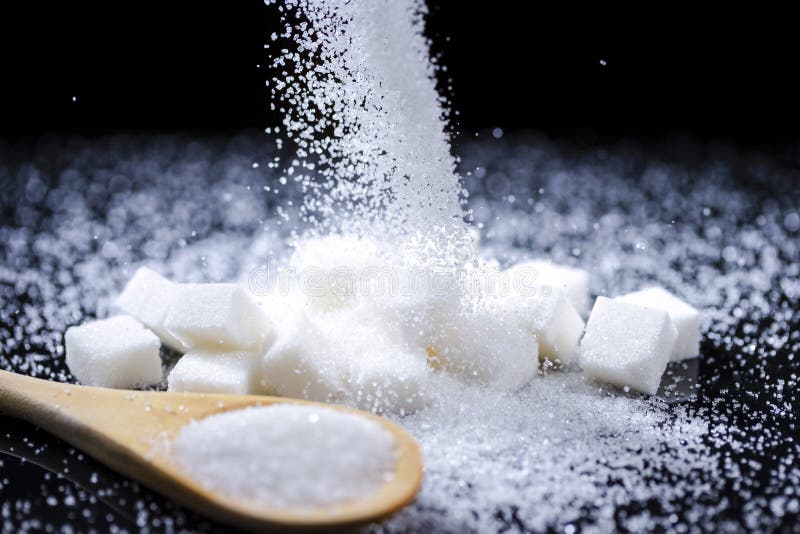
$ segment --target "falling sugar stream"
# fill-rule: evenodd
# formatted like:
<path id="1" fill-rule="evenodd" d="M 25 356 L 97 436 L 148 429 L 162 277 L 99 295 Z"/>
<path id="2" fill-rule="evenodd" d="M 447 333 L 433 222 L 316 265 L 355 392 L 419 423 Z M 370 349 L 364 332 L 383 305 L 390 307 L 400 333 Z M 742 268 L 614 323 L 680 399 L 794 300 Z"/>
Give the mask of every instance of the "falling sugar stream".
<path id="1" fill-rule="evenodd" d="M 469 254 L 469 235 L 465 217 L 465 192 L 455 169 L 455 158 L 451 155 L 444 101 L 436 90 L 436 66 L 429 58 L 429 43 L 422 33 L 426 5 L 420 0 L 349 1 L 345 0 L 291 0 L 282 3 L 284 33 L 272 36 L 286 45 L 272 57 L 275 78 L 270 82 L 273 99 L 285 113 L 282 130 L 295 147 L 295 156 L 286 170 L 287 178 L 300 182 L 305 192 L 303 211 L 305 220 L 318 233 L 337 232 L 388 239 L 401 238 L 409 250 L 424 250 L 425 264 L 462 265 Z"/>

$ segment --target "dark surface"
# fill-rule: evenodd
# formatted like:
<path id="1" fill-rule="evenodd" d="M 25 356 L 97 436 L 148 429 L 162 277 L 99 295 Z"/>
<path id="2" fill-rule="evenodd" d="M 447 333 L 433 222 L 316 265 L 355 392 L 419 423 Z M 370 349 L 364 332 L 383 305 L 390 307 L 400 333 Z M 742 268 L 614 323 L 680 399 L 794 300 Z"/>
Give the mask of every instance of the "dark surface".
<path id="1" fill-rule="evenodd" d="M 126 479 L 47 433 L 22 421 L 6 416 L 0 416 L 0 454 L 0 468 L 6 481 L 1 491 L 4 503 L 25 503 L 25 520 L 5 520 L 3 532 L 42 531 L 57 531 L 70 527 L 76 532 L 109 532 L 118 529 L 129 531 L 148 529 L 159 531 L 187 530 L 209 532 L 226 530 L 154 493 Z M 10 508 L 9 513 L 12 517 L 20 511 Z"/>
<path id="2" fill-rule="evenodd" d="M 770 506 L 775 496 L 800 497 L 798 481 L 774 471 L 787 459 L 798 458 L 797 377 L 800 373 L 800 292 L 791 283 L 800 262 L 800 232 L 791 217 L 798 209 L 797 168 L 762 155 L 746 156 L 720 148 L 680 158 L 670 144 L 658 148 L 629 144 L 613 147 L 556 147 L 537 137 L 519 136 L 509 141 L 484 141 L 461 146 L 473 206 L 489 206 L 476 212 L 476 219 L 487 224 L 487 246 L 529 250 L 561 260 L 577 253 L 596 278 L 595 293 L 621 292 L 649 280 L 701 291 L 691 299 L 706 312 L 696 398 L 688 402 L 710 422 L 732 434 L 721 442 L 716 434 L 707 435 L 710 446 L 737 469 L 722 468 L 723 490 L 685 498 L 684 512 L 675 516 L 675 525 L 691 526 L 697 502 L 723 507 L 710 526 L 733 530 L 800 532 L 800 511 L 783 508 L 779 515 Z M 264 156 L 262 136 L 246 135 L 231 139 L 155 138 L 120 137 L 96 142 L 51 138 L 48 143 L 13 154 L 22 163 L 1 168 L 3 221 L 0 232 L 0 368 L 50 379 L 71 381 L 60 352 L 63 330 L 59 324 L 35 326 L 23 311 L 26 304 L 41 309 L 52 288 L 59 294 L 69 287 L 47 277 L 53 265 L 70 270 L 63 257 L 33 251 L 34 236 L 58 232 L 58 225 L 78 215 L 53 213 L 42 201 L 25 194 L 32 178 L 25 165 L 42 168 L 50 190 L 71 191 L 83 198 L 87 232 L 115 226 L 110 214 L 127 196 L 157 188 L 165 223 L 178 232 L 200 229 L 197 240 L 220 231 L 232 237 L 247 236 L 259 227 L 258 223 L 234 224 L 225 219 L 225 208 L 211 201 L 227 176 L 235 175 L 238 184 L 263 184 L 267 171 L 250 168 L 255 155 Z M 158 531 L 225 530 L 108 470 L 32 425 L 0 416 L 0 512 L 5 532 L 71 529 L 77 532 L 148 529 Z M 132 246 L 126 257 L 131 261 L 179 254 L 181 245 L 170 241 L 165 252 L 149 249 L 146 243 L 160 227 L 145 214 L 112 232 Z M 598 254 L 630 251 L 647 222 L 673 220 L 662 233 L 650 236 L 652 250 L 642 252 L 642 262 L 625 262 L 614 279 L 599 269 Z M 631 230 L 602 243 L 589 231 L 575 231 L 570 224 L 579 212 L 591 220 L 613 213 Z M 52 315 L 72 325 L 99 312 L 94 299 L 79 296 L 83 309 Z M 506 220 L 527 213 L 541 221 L 541 227 L 515 228 L 493 223 L 495 214 Z M 110 279 L 91 291 L 113 294 L 125 278 L 117 265 L 108 265 Z M 515 507 L 536 505 L 523 502 L 495 512 L 513 530 L 526 530 L 515 516 Z M 659 513 L 660 502 L 644 502 L 617 510 L 619 525 L 640 506 Z M 768 255 L 777 261 L 768 268 L 770 279 L 736 275 L 762 266 Z M 734 276 L 718 295 L 701 286 L 708 280 Z M 100 253 L 97 248 L 62 254 L 76 262 Z M 125 189 L 113 185 L 118 172 L 134 178 Z M 30 245 L 10 242 L 27 225 Z M 169 209 L 183 200 L 196 207 L 187 213 Z M 230 277 L 238 266 L 234 257 L 231 265 L 214 268 Z M 198 277 L 208 276 L 209 265 L 197 263 Z M 508 194 L 520 200 L 514 213 L 509 209 Z M 30 271 L 41 270 L 44 278 L 30 278 Z M 63 174 L 68 167 L 80 169 L 80 174 Z M 735 246 L 739 257 L 722 252 Z M 775 387 L 781 380 L 786 385 L 779 394 Z M 667 281 L 664 271 L 678 274 Z M 654 178 L 653 168 L 665 174 Z M 668 254 L 669 245 L 680 247 Z"/>
<path id="3" fill-rule="evenodd" d="M 764 145 L 777 138 L 795 138 L 800 118 L 795 18 L 790 4 L 734 2 L 578 2 L 536 3 L 507 0 L 484 2 L 449 0 L 430 3 L 428 31 L 447 71 L 442 76 L 442 87 L 451 98 L 458 129 L 466 130 L 496 127 L 532 128 L 573 138 L 587 133 L 618 138 L 620 134 L 655 135 L 676 129 Z M 142 0 L 133 4 L 85 0 L 73 2 L 6 2 L 0 8 L 4 29 L 0 36 L 0 56 L 4 81 L 0 89 L 0 135 L 13 136 L 61 131 L 90 133 L 126 130 L 236 131 L 249 127 L 261 129 L 276 122 L 268 110 L 266 41 L 273 31 L 279 31 L 276 9 L 258 0 L 215 2 Z"/>

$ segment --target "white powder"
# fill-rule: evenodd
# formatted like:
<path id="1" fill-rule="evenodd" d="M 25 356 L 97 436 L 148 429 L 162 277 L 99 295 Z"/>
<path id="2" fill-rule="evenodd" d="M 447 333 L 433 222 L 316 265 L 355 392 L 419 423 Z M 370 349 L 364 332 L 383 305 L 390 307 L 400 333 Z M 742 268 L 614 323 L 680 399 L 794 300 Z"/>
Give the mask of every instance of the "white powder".
<path id="1" fill-rule="evenodd" d="M 423 17 L 427 10 L 423 0 L 287 0 L 282 10 L 285 29 L 280 41 L 280 51 L 273 56 L 274 77 L 271 83 L 273 100 L 285 114 L 282 133 L 294 143 L 295 155 L 285 174 L 302 184 L 304 191 L 303 218 L 324 233 L 332 230 L 391 239 L 396 236 L 417 236 L 417 249 L 425 248 L 424 262 L 453 266 L 462 263 L 471 243 L 462 202 L 465 198 L 450 150 L 443 102 L 436 90 L 436 65 L 429 60 L 429 43 L 423 35 Z"/>
<path id="2" fill-rule="evenodd" d="M 394 473 L 396 453 L 392 435 L 377 423 L 357 415 L 319 407 L 284 404 L 230 411 L 192 422 L 182 429 L 173 444 L 173 451 L 179 464 L 189 476 L 207 488 L 251 505 L 272 508 L 298 508 L 325 507 L 363 498 L 391 479 Z"/>
<path id="3" fill-rule="evenodd" d="M 668 410 L 662 401 L 618 396 L 591 384 L 577 373 L 555 373 L 540 377 L 513 395 L 496 394 L 479 387 L 452 386 L 443 388 L 437 401 L 426 410 L 402 419 L 402 424 L 420 441 L 426 461 L 426 478 L 416 505 L 383 525 L 388 532 L 418 530 L 424 525 L 439 532 L 494 532 L 504 530 L 510 524 L 541 532 L 582 521 L 602 532 L 615 531 L 614 507 L 636 502 L 658 501 L 664 510 L 663 527 L 670 527 L 666 517 L 681 506 L 688 493 L 718 490 L 718 457 L 704 441 L 709 425 L 681 405 Z M 715 507 L 699 507 L 697 519 L 705 521 L 713 517 Z"/>

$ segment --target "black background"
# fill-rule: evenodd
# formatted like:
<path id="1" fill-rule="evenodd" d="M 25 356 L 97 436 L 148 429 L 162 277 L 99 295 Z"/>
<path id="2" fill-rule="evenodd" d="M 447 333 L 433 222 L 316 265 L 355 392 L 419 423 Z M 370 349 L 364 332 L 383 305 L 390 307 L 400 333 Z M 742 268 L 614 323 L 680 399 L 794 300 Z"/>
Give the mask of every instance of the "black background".
<path id="1" fill-rule="evenodd" d="M 551 135 L 572 137 L 588 130 L 594 137 L 693 135 L 750 145 L 768 145 L 796 137 L 800 120 L 796 19 L 787 7 L 760 2 L 520 2 L 516 1 L 468 2 L 454 1 L 432 2 L 428 31 L 452 78 L 456 128 L 463 132 L 493 127 L 537 129 Z M 7 138 L 36 136 L 45 132 L 100 134 L 119 131 L 232 131 L 269 125 L 266 59 L 265 42 L 278 23 L 275 9 L 258 0 L 215 2 L 145 0 L 134 2 L 9 2 L 0 9 L 0 57 L 4 70 L 0 92 L 0 135 Z"/>

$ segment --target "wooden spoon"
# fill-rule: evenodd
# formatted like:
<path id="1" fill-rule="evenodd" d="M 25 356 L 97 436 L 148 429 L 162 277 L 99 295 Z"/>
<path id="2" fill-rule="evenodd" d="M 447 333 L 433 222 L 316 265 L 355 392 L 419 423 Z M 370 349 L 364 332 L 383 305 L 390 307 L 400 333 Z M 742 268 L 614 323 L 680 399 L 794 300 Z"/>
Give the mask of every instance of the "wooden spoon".
<path id="1" fill-rule="evenodd" d="M 0 411 L 36 424 L 125 475 L 137 480 L 156 491 L 216 520 L 250 530 L 352 526 L 382 519 L 392 515 L 414 499 L 422 481 L 422 462 L 419 448 L 411 436 L 399 426 L 381 417 L 337 406 L 276 397 L 121 390 L 73 385 L 38 379 L 0 370 Z M 170 457 L 168 444 L 188 422 L 211 415 L 250 406 L 269 405 L 276 403 L 291 403 L 322 406 L 356 414 L 376 421 L 394 436 L 398 454 L 394 477 L 372 494 L 358 500 L 330 507 L 301 510 L 256 507 L 210 491 L 186 476 Z"/>

